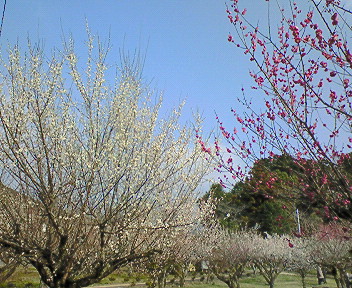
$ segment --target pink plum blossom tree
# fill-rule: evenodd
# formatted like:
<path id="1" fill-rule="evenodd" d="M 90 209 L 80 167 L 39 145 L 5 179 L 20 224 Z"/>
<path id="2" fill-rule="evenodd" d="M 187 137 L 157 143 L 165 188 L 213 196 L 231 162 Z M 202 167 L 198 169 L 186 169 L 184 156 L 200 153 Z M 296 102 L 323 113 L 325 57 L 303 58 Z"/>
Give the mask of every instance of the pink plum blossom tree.
<path id="1" fill-rule="evenodd" d="M 210 148 L 198 138 L 202 149 L 217 161 L 220 173 L 226 171 L 221 178 L 222 185 L 244 179 L 253 163 L 261 158 L 270 158 L 276 155 L 291 155 L 301 170 L 297 175 L 299 182 L 295 187 L 295 195 L 302 195 L 314 201 L 324 202 L 324 213 L 331 218 L 351 218 L 352 185 L 351 164 L 352 138 L 351 134 L 352 108 L 351 99 L 352 93 L 351 80 L 352 55 L 348 36 L 351 32 L 351 24 L 352 12 L 341 4 L 338 0 L 285 2 L 275 1 L 259 1 L 255 9 L 268 12 L 268 22 L 251 18 L 251 8 L 247 1 L 231 0 L 228 4 L 227 13 L 229 21 L 233 24 L 234 32 L 229 33 L 228 42 L 244 52 L 252 66 L 250 74 L 254 81 L 251 93 L 243 89 L 243 97 L 238 100 L 245 108 L 244 114 L 232 108 L 236 124 L 230 129 L 218 118 L 222 139 L 216 139 L 214 149 Z M 270 185 L 278 181 L 274 176 Z M 241 159 L 244 163 L 238 165 L 237 159 Z M 281 20 L 276 21 L 277 15 L 281 15 Z"/>

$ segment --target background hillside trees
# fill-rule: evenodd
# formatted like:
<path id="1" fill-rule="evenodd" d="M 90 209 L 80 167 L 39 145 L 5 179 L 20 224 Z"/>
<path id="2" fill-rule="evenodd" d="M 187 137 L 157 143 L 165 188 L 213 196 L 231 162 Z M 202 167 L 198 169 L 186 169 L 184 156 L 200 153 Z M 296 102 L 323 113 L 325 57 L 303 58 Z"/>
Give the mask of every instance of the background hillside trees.
<path id="1" fill-rule="evenodd" d="M 236 183 L 230 191 L 226 190 L 219 184 L 214 184 L 209 191 L 204 197 L 206 199 L 210 196 L 215 199 L 216 207 L 216 215 L 219 220 L 220 224 L 224 227 L 232 229 L 245 228 L 251 228 L 255 227 L 261 231 L 271 234 L 288 234 L 297 231 L 298 225 L 296 217 L 296 209 L 298 209 L 302 217 L 301 222 L 302 229 L 307 229 L 316 222 L 321 222 L 328 219 L 323 215 L 317 214 L 318 210 L 323 208 L 325 204 L 317 201 L 312 201 L 312 199 L 304 195 L 297 195 L 296 190 L 300 183 L 299 173 L 301 168 L 296 164 L 293 158 L 288 155 L 284 155 L 271 158 L 267 158 L 256 161 L 245 179 Z"/>
<path id="2" fill-rule="evenodd" d="M 199 215 L 195 191 L 207 169 L 200 148 L 193 143 L 193 127 L 180 125 L 178 121 L 181 111 L 181 107 L 161 119 L 159 112 L 161 101 L 143 82 L 138 59 L 131 59 L 122 55 L 114 84 L 109 83 L 108 65 L 105 61 L 110 47 L 105 47 L 90 35 L 87 43 L 88 57 L 85 65 L 75 52 L 73 40 L 65 44 L 64 51 L 59 51 L 49 59 L 38 46 L 29 45 L 29 49 L 24 53 L 17 46 L 9 51 L 8 59 L 2 63 L 1 76 L 0 113 L 0 164 L 2 184 L 0 194 L 0 246 L 34 266 L 48 287 L 82 287 L 95 283 L 123 265 L 150 256 L 158 251 L 154 244 L 164 232 L 171 233 L 175 227 L 193 225 Z"/>

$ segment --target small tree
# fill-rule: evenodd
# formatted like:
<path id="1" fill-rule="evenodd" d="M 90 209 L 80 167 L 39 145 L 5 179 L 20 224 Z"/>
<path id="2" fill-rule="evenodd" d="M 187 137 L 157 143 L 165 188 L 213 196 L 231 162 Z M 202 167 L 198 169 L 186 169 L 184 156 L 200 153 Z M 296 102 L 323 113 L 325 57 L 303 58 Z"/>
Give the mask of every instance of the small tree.
<path id="1" fill-rule="evenodd" d="M 258 238 L 255 244 L 255 251 L 253 256 L 253 260 L 260 273 L 264 278 L 270 288 L 273 288 L 278 275 L 285 269 L 289 260 L 290 256 L 290 246 L 288 240 L 285 236 L 271 235 L 267 235 L 267 238 Z"/>
<path id="2" fill-rule="evenodd" d="M 149 277 L 148 287 L 152 287 L 165 288 L 167 281 L 167 277 L 171 274 L 179 278 L 180 283 L 180 287 L 184 287 L 185 280 L 190 264 L 195 262 L 197 245 L 196 226 L 189 226 L 187 227 L 180 227 L 178 230 L 171 233 L 164 233 L 157 243 L 155 245 L 160 252 L 155 254 L 147 261 L 143 261 L 141 266 L 137 264 L 137 268 L 147 274 Z"/>
<path id="3" fill-rule="evenodd" d="M 207 169 L 199 148 L 193 142 L 193 127 L 178 125 L 181 107 L 163 119 L 158 116 L 161 100 L 155 100 L 153 94 L 143 82 L 138 59 L 123 57 L 113 86 L 108 84 L 106 57 L 108 51 L 89 34 L 87 63 L 85 71 L 80 71 L 81 64 L 75 51 L 73 41 L 66 43 L 64 51 L 48 60 L 40 48 L 31 46 L 26 54 L 22 54 L 17 46 L 9 52 L 9 60 L 3 63 L 1 74 L 0 119 L 0 165 L 3 185 L 0 190 L 0 245 L 36 268 L 43 282 L 49 287 L 83 287 L 99 281 L 121 266 L 154 254 L 157 250 L 154 244 L 167 231 L 194 223 L 197 208 L 195 191 Z"/>
<path id="4" fill-rule="evenodd" d="M 247 266 L 253 259 L 256 243 L 260 237 L 255 231 L 244 231 L 232 232 L 220 229 L 216 234 L 214 230 L 210 236 L 213 240 L 213 244 L 209 247 L 210 251 L 208 259 L 209 265 L 212 271 L 219 280 L 227 284 L 228 288 L 240 288 L 240 283 L 239 281 L 243 274 Z"/>
<path id="5" fill-rule="evenodd" d="M 309 237 L 301 237 L 299 234 L 299 238 L 296 237 L 290 240 L 291 246 L 290 252 L 290 256 L 289 260 L 287 264 L 287 268 L 298 273 L 300 275 L 302 283 L 302 287 L 305 288 L 307 287 L 305 279 L 308 274 L 312 269 L 316 263 L 312 256 L 312 249 L 314 244 L 314 240 Z"/>
<path id="6" fill-rule="evenodd" d="M 312 235 L 311 250 L 312 257 L 317 264 L 328 268 L 332 271 L 336 284 L 338 288 L 348 288 L 347 272 L 352 266 L 352 240 L 350 228 L 335 223 L 331 223 L 320 227 L 319 228 L 316 233 Z"/>

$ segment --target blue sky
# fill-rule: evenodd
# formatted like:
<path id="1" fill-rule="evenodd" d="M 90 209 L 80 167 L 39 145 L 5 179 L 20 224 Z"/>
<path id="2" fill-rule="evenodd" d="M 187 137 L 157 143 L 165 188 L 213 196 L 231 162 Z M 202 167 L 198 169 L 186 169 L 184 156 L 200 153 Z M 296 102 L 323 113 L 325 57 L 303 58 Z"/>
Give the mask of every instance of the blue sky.
<path id="1" fill-rule="evenodd" d="M 147 54 L 143 77 L 152 81 L 152 86 L 164 92 L 164 107 L 170 109 L 186 98 L 186 106 L 183 115 L 184 119 L 191 118 L 192 111 L 199 110 L 205 118 L 205 131 L 216 127 L 214 111 L 231 120 L 230 108 L 236 105 L 236 98 L 241 91 L 242 85 L 249 86 L 248 63 L 238 50 L 227 42 L 227 37 L 232 28 L 227 19 L 225 1 L 213 0 L 99 0 L 15 0 L 7 2 L 4 25 L 0 42 L 4 46 L 18 42 L 22 45 L 26 45 L 27 36 L 34 42 L 39 41 L 43 42 L 48 55 L 54 46 L 60 47 L 63 34 L 67 37 L 71 34 L 75 40 L 80 56 L 85 57 L 83 49 L 86 38 L 85 25 L 86 19 L 93 34 L 97 34 L 103 40 L 110 36 L 112 47 L 110 64 L 118 63 L 119 49 L 123 47 L 127 52 L 140 49 Z"/>
<path id="2" fill-rule="evenodd" d="M 228 34 L 234 30 L 227 18 L 225 0 L 56 0 L 12 0 L 7 2 L 5 18 L 0 43 L 2 47 L 13 46 L 16 42 L 25 47 L 28 38 L 33 42 L 43 42 L 47 55 L 55 47 L 61 47 L 62 37 L 73 37 L 79 54 L 83 60 L 86 56 L 84 43 L 87 39 L 85 24 L 87 20 L 92 33 L 99 36 L 102 40 L 110 39 L 112 47 L 109 63 L 113 65 L 119 63 L 119 48 L 132 53 L 138 48 L 147 55 L 143 74 L 146 80 L 152 80 L 152 87 L 164 92 L 163 111 L 170 110 L 186 98 L 186 105 L 183 112 L 182 121 L 192 120 L 192 111 L 200 111 L 204 118 L 204 131 L 209 132 L 217 127 L 215 111 L 228 128 L 233 127 L 235 122 L 230 111 L 234 107 L 238 112 L 242 107 L 238 104 L 237 97 L 241 97 L 241 87 L 245 88 L 246 96 L 253 96 L 250 87 L 253 83 L 248 73 L 252 67 L 246 56 L 227 41 Z M 243 0 L 253 20 L 266 21 L 260 17 L 266 17 L 261 4 L 268 3 L 263 0 Z M 352 0 L 343 0 L 343 3 L 351 7 Z M 287 5 L 292 0 L 281 0 Z M 4 1 L 0 0 L 0 9 Z M 303 0 L 299 3 L 309 3 Z"/>
<path id="3" fill-rule="evenodd" d="M 170 110 L 186 98 L 186 104 L 183 114 L 183 120 L 192 119 L 192 111 L 200 111 L 204 118 L 204 131 L 208 132 L 217 127 L 215 111 L 230 130 L 235 123 L 230 110 L 234 107 L 238 112 L 242 107 L 238 104 L 237 97 L 241 97 L 241 87 L 245 88 L 246 96 L 253 96 L 251 89 L 252 81 L 248 73 L 252 67 L 246 56 L 227 41 L 228 34 L 234 30 L 227 18 L 225 0 L 55 0 L 13 0 L 7 2 L 5 18 L 0 42 L 3 48 L 16 42 L 25 47 L 28 36 L 33 42 L 39 41 L 43 43 L 48 54 L 55 47 L 61 47 L 62 37 L 72 36 L 75 40 L 79 55 L 84 59 L 86 55 L 84 48 L 86 39 L 85 24 L 87 19 L 92 33 L 104 40 L 110 37 L 112 47 L 109 63 L 116 64 L 119 60 L 119 49 L 132 52 L 139 49 L 146 54 L 144 73 L 145 79 L 152 80 L 152 87 L 164 92 L 164 110 Z M 265 0 L 243 0 L 254 20 L 263 21 L 266 17 L 263 9 Z M 352 0 L 342 0 L 343 3 L 351 7 Z M 281 0 L 286 6 L 291 0 Z M 302 0 L 297 2 L 307 4 L 309 1 Z M 0 0 L 1 7 L 4 0 Z"/>

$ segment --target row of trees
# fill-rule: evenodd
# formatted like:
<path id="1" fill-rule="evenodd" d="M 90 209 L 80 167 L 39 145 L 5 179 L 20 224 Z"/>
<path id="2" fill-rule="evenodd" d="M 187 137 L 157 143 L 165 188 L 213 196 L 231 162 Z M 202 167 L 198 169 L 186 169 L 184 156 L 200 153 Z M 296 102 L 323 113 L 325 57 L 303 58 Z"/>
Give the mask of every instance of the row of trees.
<path id="1" fill-rule="evenodd" d="M 205 249 L 210 268 L 217 278 L 227 284 L 229 288 L 240 288 L 240 279 L 244 274 L 246 268 L 253 267 L 257 268 L 269 286 L 273 288 L 278 275 L 283 271 L 293 271 L 299 274 L 302 280 L 302 287 L 306 287 L 305 280 L 306 274 L 316 267 L 324 267 L 333 272 L 337 287 L 350 287 L 348 281 L 346 272 L 352 267 L 352 256 L 350 252 L 352 247 L 350 231 L 335 224 L 320 227 L 314 231 L 311 235 L 303 237 L 292 237 L 285 235 L 280 236 L 276 234 L 272 235 L 266 234 L 265 238 L 255 230 L 232 232 L 221 228 L 211 229 L 205 242 Z"/>
<path id="2" fill-rule="evenodd" d="M 190 230 L 186 233 L 180 231 L 169 237 L 160 239 L 159 246 L 161 253 L 154 254 L 149 259 L 132 265 L 132 270 L 142 272 L 148 276 L 147 286 L 152 287 L 164 288 L 171 275 L 179 280 L 179 286 L 184 287 L 185 277 L 190 271 L 191 267 L 199 266 L 200 261 L 205 263 L 206 273 L 211 274 L 231 288 L 241 288 L 241 278 L 253 270 L 261 275 L 269 287 L 273 288 L 277 277 L 283 272 L 295 273 L 302 281 L 302 288 L 307 287 L 305 279 L 309 273 L 314 273 L 318 267 L 332 273 L 338 288 L 350 288 L 347 272 L 352 268 L 352 256 L 350 252 L 352 248 L 351 228 L 344 227 L 340 225 L 332 223 L 318 227 L 308 235 L 301 237 L 275 234 L 271 235 L 267 233 L 263 236 L 260 231 L 252 229 L 236 231 L 225 229 L 216 224 L 205 226 Z"/>
<path id="3" fill-rule="evenodd" d="M 203 225 L 186 229 L 179 228 L 171 233 L 164 233 L 158 240 L 155 247 L 160 251 L 151 255 L 146 259 L 132 262 L 129 266 L 131 271 L 142 273 L 147 276 L 146 283 L 148 287 L 164 288 L 170 279 L 178 280 L 181 287 L 185 285 L 185 278 L 195 271 L 191 269 L 197 267 L 197 271 L 201 271 L 216 277 L 230 288 L 241 288 L 241 279 L 249 273 L 258 273 L 271 288 L 275 286 L 276 279 L 283 272 L 295 273 L 301 280 L 303 288 L 307 287 L 306 282 L 307 275 L 315 272 L 317 268 L 330 272 L 334 278 L 338 288 L 350 288 L 347 272 L 352 268 L 352 258 L 351 251 L 352 247 L 351 228 L 332 223 L 319 226 L 308 235 L 298 237 L 293 235 L 263 234 L 258 230 L 253 229 L 236 231 L 225 229 L 214 222 L 212 225 Z M 203 271 L 200 263 L 204 263 Z"/>

